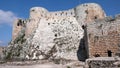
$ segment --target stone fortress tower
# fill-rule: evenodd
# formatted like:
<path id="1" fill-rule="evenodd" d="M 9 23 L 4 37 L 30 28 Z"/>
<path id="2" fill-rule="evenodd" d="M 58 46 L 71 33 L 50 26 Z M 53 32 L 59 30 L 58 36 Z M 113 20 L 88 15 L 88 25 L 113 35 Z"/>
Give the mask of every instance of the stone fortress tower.
<path id="1" fill-rule="evenodd" d="M 90 48 L 92 48 L 92 47 L 88 45 L 92 43 L 88 43 L 89 39 L 87 34 L 89 29 L 87 29 L 86 31 L 87 26 L 85 25 L 91 24 L 97 20 L 105 19 L 106 15 L 104 11 L 98 4 L 92 3 L 84 3 L 86 4 L 82 4 L 74 8 L 68 10 L 60 11 L 50 12 L 46 9 L 41 7 L 34 7 L 30 9 L 30 14 L 29 18 L 25 20 L 21 19 L 16 20 L 13 27 L 13 32 L 12 37 L 13 37 L 11 45 L 9 46 L 13 47 L 18 47 L 22 46 L 22 48 L 18 55 L 16 55 L 17 57 L 21 57 L 27 59 L 61 59 L 59 58 L 70 60 L 75 60 L 79 59 L 80 60 L 84 60 L 89 57 L 92 57 L 90 52 L 92 52 Z M 11 51 L 9 51 L 10 49 L 10 47 L 9 48 L 8 52 L 13 52 Z M 11 55 L 15 56 L 15 52 L 14 54 Z M 89 26 L 87 27 L 89 28 Z M 17 48 L 16 49 L 17 51 Z"/>
<path id="2" fill-rule="evenodd" d="M 119 55 L 120 57 L 119 53 L 120 49 L 120 27 L 119 28 L 120 24 L 120 15 L 116 15 L 115 17 L 105 17 L 107 18 L 97 20 L 89 24 L 87 24 L 86 33 L 87 33 L 86 37 L 87 35 L 87 44 L 89 47 L 88 46 L 89 53 L 89 57 L 101 57 L 99 56 L 106 57 L 113 57 L 111 56 L 116 57 L 114 56 Z"/>

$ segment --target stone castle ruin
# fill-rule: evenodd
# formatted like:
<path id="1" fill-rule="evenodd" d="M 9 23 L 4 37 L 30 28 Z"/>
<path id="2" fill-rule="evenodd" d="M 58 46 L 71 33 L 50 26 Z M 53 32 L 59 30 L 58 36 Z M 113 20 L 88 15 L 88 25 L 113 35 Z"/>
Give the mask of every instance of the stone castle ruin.
<path id="1" fill-rule="evenodd" d="M 116 56 L 119 52 L 119 41 L 120 34 L 119 36 L 120 31 L 119 27 L 120 23 L 120 17 L 119 15 L 114 18 L 110 17 L 106 17 L 106 15 L 104 11 L 98 4 L 92 3 L 87 3 L 80 5 L 72 9 L 64 11 L 49 12 L 47 9 L 40 7 L 34 7 L 30 9 L 30 16 L 29 18 L 25 20 L 21 19 L 16 20 L 13 25 L 13 28 L 12 41 L 7 48 L 4 53 L 5 53 L 6 58 L 11 58 L 30 59 L 51 59 L 53 60 L 58 59 L 63 60 L 61 59 L 68 60 L 84 60 L 90 57 L 96 57 L 103 56 L 101 57 L 110 56 Z"/>
<path id="2" fill-rule="evenodd" d="M 29 19 L 25 20 L 18 19 L 17 22 L 16 20 L 13 28 L 13 36 L 12 36 L 14 40 L 17 36 L 15 35 L 19 35 L 16 33 L 20 32 L 22 27 L 23 27 L 22 23 L 26 23 L 26 30 L 25 34 L 26 36 L 30 35 L 37 26 L 39 22 L 41 19 L 45 19 L 47 21 L 51 20 L 55 22 L 57 22 L 55 18 L 61 19 L 62 18 L 66 18 L 64 19 L 69 18 L 74 18 L 78 21 L 79 25 L 84 25 L 88 22 L 91 22 L 95 20 L 93 19 L 102 19 L 106 16 L 104 12 L 100 6 L 96 4 L 93 3 L 89 4 L 84 4 L 80 5 L 75 8 L 68 10 L 64 11 L 50 12 L 46 9 L 41 7 L 34 7 L 30 9 L 30 15 Z M 21 24 L 21 25 L 16 25 L 17 23 Z"/>

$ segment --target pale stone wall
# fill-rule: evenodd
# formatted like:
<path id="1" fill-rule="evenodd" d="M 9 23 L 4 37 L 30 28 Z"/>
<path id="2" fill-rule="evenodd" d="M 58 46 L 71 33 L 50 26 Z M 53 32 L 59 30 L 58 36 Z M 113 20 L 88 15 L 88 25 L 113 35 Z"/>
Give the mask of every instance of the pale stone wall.
<path id="1" fill-rule="evenodd" d="M 100 56 L 108 56 L 108 55 L 107 51 L 110 50 L 111 50 L 112 54 L 112 56 L 115 56 L 119 49 L 120 39 L 120 26 L 119 28 L 120 24 L 120 20 L 116 19 L 120 17 L 113 18 L 111 17 L 106 17 L 105 19 L 99 20 L 95 20 L 97 21 L 87 25 L 87 31 L 88 43 L 89 57 L 96 57 L 94 56 L 98 54 Z"/>
<path id="2" fill-rule="evenodd" d="M 77 60 L 77 51 L 79 47 L 79 43 L 81 38 L 83 37 L 83 33 L 84 32 L 80 25 L 77 23 L 77 20 L 74 17 L 66 17 L 66 18 L 61 18 L 61 17 L 54 18 L 54 19 L 51 17 L 52 18 L 46 19 L 46 18 L 43 18 L 39 21 L 38 28 L 35 30 L 35 33 L 33 34 L 33 38 L 29 39 L 28 43 L 29 42 L 29 45 L 32 45 L 32 49 L 30 51 L 32 53 L 32 50 L 34 52 L 34 56 L 33 57 L 29 56 L 29 58 L 32 58 L 32 59 L 44 59 L 44 58 L 59 59 L 59 58 L 62 58 L 62 59 L 67 59 L 67 60 Z M 41 54 L 36 56 L 36 54 L 37 54 L 39 53 L 42 52 L 43 54 Z M 30 43 L 29 41 L 31 41 Z M 38 48 L 36 49 L 36 47 Z M 41 51 L 39 52 L 39 51 Z M 29 53 L 28 54 L 29 54 Z"/>
<path id="3" fill-rule="evenodd" d="M 30 21 L 28 23 L 27 21 L 26 28 L 26 36 L 30 35 L 33 31 L 34 32 L 36 26 L 37 28 L 38 22 L 43 18 L 47 18 L 45 19 L 53 18 L 51 20 L 55 18 L 61 17 L 64 18 L 68 17 L 72 17 L 76 18 L 78 22 L 81 26 L 86 24 L 87 22 L 91 22 L 95 20 L 96 19 L 101 19 L 105 17 L 106 16 L 104 12 L 101 7 L 97 4 L 93 3 L 88 3 L 80 5 L 75 8 L 67 10 L 61 11 L 50 12 L 44 8 L 40 7 L 34 7 L 30 9 L 30 18 L 29 16 Z"/>
<path id="4" fill-rule="evenodd" d="M 87 3 L 80 5 L 75 8 L 76 19 L 78 20 L 79 24 L 84 25 L 86 25 L 86 23 L 91 22 L 92 22 L 96 19 L 102 19 L 107 15 L 104 13 L 104 9 L 103 11 L 102 9 L 98 4 L 92 3 Z"/>
<path id="5" fill-rule="evenodd" d="M 74 17 L 75 16 L 74 11 L 75 10 L 71 9 L 66 11 L 61 11 L 51 12 L 47 12 L 49 11 L 44 8 L 40 7 L 34 7 L 30 9 L 30 15 L 29 20 L 26 25 L 26 33 L 25 31 L 26 36 L 32 35 L 30 34 L 33 33 L 38 25 L 38 23 L 41 19 L 45 18 L 47 20 L 51 18 L 53 18 L 51 20 L 55 18 L 62 17 L 64 18 L 69 17 Z"/>
<path id="6" fill-rule="evenodd" d="M 19 19 L 18 19 L 14 21 L 13 28 L 12 36 L 12 40 L 13 40 L 17 39 L 15 38 L 18 37 L 19 33 L 22 29 L 23 26 L 24 28 L 23 24 L 23 20 Z"/>
<path id="7" fill-rule="evenodd" d="M 48 17 L 52 17 L 50 16 L 55 17 L 75 17 L 75 14 L 74 9 L 69 9 L 71 10 L 62 11 L 50 12 L 48 15 Z"/>
<path id="8" fill-rule="evenodd" d="M 34 32 L 34 31 L 37 27 L 38 23 L 41 19 L 36 20 L 34 19 L 31 19 L 27 20 L 25 33 L 26 37 L 30 36 L 32 32 L 33 34 Z"/>
<path id="9" fill-rule="evenodd" d="M 45 8 L 39 7 L 34 7 L 30 9 L 30 16 L 28 20 L 25 21 L 27 21 L 26 26 L 26 30 L 25 34 L 27 38 L 30 34 L 31 36 L 31 33 L 33 33 L 38 24 L 38 23 L 41 19 L 42 18 L 48 17 L 47 16 L 48 12 Z"/>
<path id="10" fill-rule="evenodd" d="M 34 7 L 30 9 L 30 15 L 29 19 L 33 19 L 37 20 L 41 18 L 43 18 L 47 16 L 47 12 L 48 12 L 45 8 L 39 7 Z"/>

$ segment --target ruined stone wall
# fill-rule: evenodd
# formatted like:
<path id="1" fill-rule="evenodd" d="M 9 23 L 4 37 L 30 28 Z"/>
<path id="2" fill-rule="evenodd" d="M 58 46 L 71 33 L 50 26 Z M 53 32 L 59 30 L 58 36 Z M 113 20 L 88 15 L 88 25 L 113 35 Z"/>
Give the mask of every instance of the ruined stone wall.
<path id="1" fill-rule="evenodd" d="M 27 24 L 26 22 L 26 30 L 25 34 L 28 38 L 29 35 L 32 35 L 30 34 L 34 32 L 36 27 L 37 27 L 38 23 L 42 18 L 46 18 L 48 13 L 48 12 L 45 8 L 39 7 L 34 7 L 30 9 L 30 14 L 29 19 L 26 20 Z"/>
<path id="2" fill-rule="evenodd" d="M 17 39 L 15 38 L 18 37 L 19 33 L 19 31 L 20 33 L 22 29 L 25 25 L 24 26 L 24 21 L 20 19 L 18 19 L 14 21 L 13 28 L 12 36 L 12 40 L 13 40 Z"/>
<path id="3" fill-rule="evenodd" d="M 76 18 L 81 25 L 87 25 L 85 24 L 93 21 L 96 19 L 102 19 L 106 17 L 106 15 L 104 11 L 101 7 L 100 5 L 93 3 L 88 3 L 90 4 L 87 3 L 80 5 L 75 8 L 74 7 Z"/>
<path id="4" fill-rule="evenodd" d="M 50 20 L 54 20 L 54 18 L 57 18 L 62 17 L 60 18 L 72 17 L 76 18 L 78 22 L 81 26 L 86 24 L 87 22 L 91 22 L 95 20 L 96 19 L 101 19 L 105 17 L 105 13 L 104 12 L 100 6 L 94 3 L 88 3 L 80 5 L 75 8 L 67 10 L 61 11 L 50 12 L 46 9 L 41 7 L 34 7 L 30 9 L 30 15 L 29 20 L 31 20 L 27 22 L 26 27 L 26 36 L 28 36 L 32 33 L 33 33 L 38 24 L 39 21 L 44 18 L 48 20 L 48 19 L 53 18 Z"/>
<path id="5" fill-rule="evenodd" d="M 38 49 L 42 51 L 45 54 L 49 56 L 47 57 L 52 57 L 50 58 L 54 57 L 54 59 L 62 58 L 67 59 L 72 59 L 77 60 L 77 52 L 79 45 L 80 40 L 83 36 L 83 31 L 79 24 L 78 24 L 76 19 L 71 17 L 67 17 L 65 18 L 57 17 L 59 18 L 56 18 L 52 19 L 54 18 L 47 19 L 45 18 L 40 20 L 40 22 L 32 39 L 33 40 L 29 39 L 32 41 L 31 45 L 34 45 L 32 50 L 35 50 L 35 54 L 37 54 L 38 51 L 35 49 L 33 48 L 38 47 Z M 34 60 L 36 58 L 42 59 L 41 57 L 45 58 L 44 57 L 44 55 L 41 55 L 37 56 L 33 57 Z M 40 56 L 40 58 L 38 57 Z"/>
<path id="6" fill-rule="evenodd" d="M 107 17 L 105 19 L 99 20 L 101 19 L 94 21 L 96 22 L 87 25 L 87 33 L 88 43 L 89 57 L 102 56 L 108 56 L 108 51 L 109 49 L 112 53 L 112 56 L 115 56 L 118 51 L 120 43 L 120 26 L 119 28 L 120 24 L 120 19 L 119 19 L 120 17 L 118 16 L 115 17 L 117 18 Z"/>
<path id="7" fill-rule="evenodd" d="M 26 24 L 26 28 L 25 33 L 26 37 L 30 36 L 32 32 L 33 34 L 34 32 L 34 31 L 37 26 L 40 19 L 37 20 L 33 19 L 28 19 Z"/>
<path id="8" fill-rule="evenodd" d="M 90 41 L 90 43 L 89 43 L 91 46 L 85 48 L 85 46 L 84 42 L 86 41 L 83 36 L 84 35 L 86 34 L 86 31 L 83 35 L 84 29 L 83 31 L 82 26 L 89 22 L 93 23 L 95 20 L 96 19 L 101 19 L 105 17 L 105 14 L 101 7 L 97 4 L 93 3 L 88 3 L 77 6 L 76 8 L 74 8 L 69 10 L 61 11 L 50 12 L 44 8 L 40 7 L 34 7 L 30 9 L 30 17 L 26 20 L 19 20 L 14 24 L 13 31 L 13 35 L 14 39 L 19 35 L 20 38 L 22 37 L 22 39 L 18 40 L 22 44 L 16 43 L 16 46 L 23 45 L 22 53 L 19 54 L 20 57 L 30 59 L 41 59 L 48 58 L 59 59 L 61 58 L 71 60 L 69 59 L 75 60 L 83 58 L 85 59 L 87 58 L 86 55 L 83 55 L 86 53 L 86 49 L 94 45 L 91 44 L 91 37 L 89 41 Z M 100 32 L 96 27 L 96 25 L 89 25 L 90 29 L 88 33 L 89 33 L 95 30 L 91 30 L 94 29 L 98 31 L 98 32 L 95 33 L 100 33 Z M 21 32 L 24 27 L 25 29 L 25 35 L 23 34 L 22 33 L 20 37 L 19 32 Z M 12 49 L 12 48 L 7 51 L 10 52 L 8 51 L 15 52 L 17 51 L 11 51 Z M 20 26 L 16 26 L 19 22 Z M 25 23 L 25 26 L 22 25 L 22 23 Z M 91 51 L 89 48 L 90 53 L 91 55 Z M 96 28 L 91 28 L 92 26 Z M 93 40 L 94 38 L 94 37 L 92 38 Z M 81 40 L 82 38 L 82 42 Z M 15 45 L 14 43 L 13 45 Z M 13 55 L 14 57 L 14 54 Z M 25 56 L 22 56 L 23 55 Z"/>
<path id="9" fill-rule="evenodd" d="M 90 58 L 86 60 L 85 67 L 83 68 L 120 68 L 119 61 L 120 63 L 120 58 L 118 57 L 99 57 L 95 58 Z"/>
<path id="10" fill-rule="evenodd" d="M 36 19 L 47 17 L 48 11 L 47 9 L 40 7 L 34 7 L 30 9 L 30 15 L 29 19 L 33 19 L 38 20 Z"/>
<path id="11" fill-rule="evenodd" d="M 62 11 L 50 12 L 48 15 L 48 17 L 52 17 L 50 16 L 55 17 L 75 17 L 75 14 L 74 9 L 69 9 L 71 10 Z"/>
<path id="12" fill-rule="evenodd" d="M 30 9 L 30 17 L 29 17 L 29 20 L 27 21 L 27 24 L 26 24 L 26 32 L 25 32 L 26 36 L 28 36 L 31 35 L 31 33 L 33 33 L 35 30 L 37 28 L 38 24 L 39 21 L 42 19 L 45 19 L 48 20 L 48 19 L 51 19 L 51 20 L 55 21 L 54 18 L 59 18 L 59 17 L 63 17 L 66 18 L 66 17 L 70 17 L 70 16 L 76 16 L 74 15 L 74 10 L 72 9 L 67 11 L 56 11 L 56 12 L 48 12 L 48 10 L 46 10 L 45 8 L 42 8 L 42 7 L 34 7 Z M 51 18 L 52 18 L 52 19 Z"/>

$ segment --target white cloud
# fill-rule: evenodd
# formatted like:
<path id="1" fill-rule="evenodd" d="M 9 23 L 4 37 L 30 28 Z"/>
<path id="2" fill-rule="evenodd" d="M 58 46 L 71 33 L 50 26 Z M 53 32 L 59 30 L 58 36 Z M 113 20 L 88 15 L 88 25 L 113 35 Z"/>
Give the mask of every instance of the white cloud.
<path id="1" fill-rule="evenodd" d="M 2 42 L 4 41 L 0 41 L 0 44 L 4 43 Z"/>
<path id="2" fill-rule="evenodd" d="M 16 14 L 10 11 L 8 11 L 0 10 L 0 24 L 5 24 L 3 23 L 7 24 L 12 25 L 13 21 L 18 17 L 15 15 Z"/>

